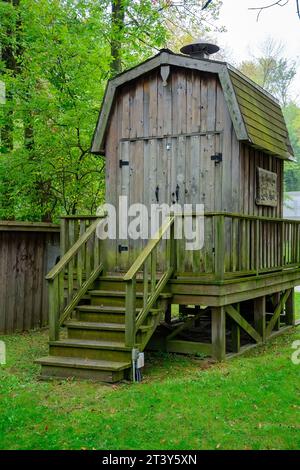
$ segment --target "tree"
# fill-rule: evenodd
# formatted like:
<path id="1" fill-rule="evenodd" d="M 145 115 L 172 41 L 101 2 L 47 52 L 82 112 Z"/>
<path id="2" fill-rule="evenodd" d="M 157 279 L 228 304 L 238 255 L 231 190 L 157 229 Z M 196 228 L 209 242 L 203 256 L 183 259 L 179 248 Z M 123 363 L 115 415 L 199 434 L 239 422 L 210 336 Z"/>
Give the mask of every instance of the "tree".
<path id="1" fill-rule="evenodd" d="M 300 109 L 295 103 L 291 102 L 284 109 L 284 114 L 285 118 L 289 131 L 290 140 L 293 147 L 296 161 L 295 163 L 290 163 L 285 166 L 285 191 L 300 191 Z"/>
<path id="2" fill-rule="evenodd" d="M 154 51 L 173 43 L 172 35 L 185 28 L 195 32 L 197 25 L 204 32 L 211 28 L 207 21 L 213 22 L 218 15 L 220 0 L 209 5 L 201 12 L 205 2 L 198 0 L 173 1 L 163 0 L 105 0 L 98 2 L 91 0 L 19 0 L 17 9 L 12 1 L 0 2 L 1 13 L 0 36 L 1 45 L 9 45 L 18 72 L 13 74 L 7 60 L 0 62 L 1 78 L 11 92 L 10 107 L 0 105 L 0 120 L 5 139 L 5 126 L 10 130 L 9 134 L 14 144 L 7 147 L 0 157 L 0 218 L 11 218 L 33 220 L 57 220 L 59 214 L 94 213 L 104 197 L 104 162 L 102 158 L 91 155 L 89 149 L 102 98 L 107 80 L 124 69 L 131 67 L 153 55 Z M 9 117 L 8 108 L 13 118 L 13 127 Z M 11 31 L 11 37 L 7 40 L 7 31 Z"/>
<path id="3" fill-rule="evenodd" d="M 287 60 L 284 56 L 284 48 L 282 44 L 268 38 L 262 45 L 261 50 L 261 54 L 249 61 L 245 61 L 238 67 L 242 72 L 250 78 L 268 91 L 278 99 L 282 105 L 285 118 L 295 156 L 296 162 L 285 165 L 285 191 L 300 191 L 300 108 L 291 100 L 290 91 L 290 87 L 296 74 L 296 70 L 295 63 Z"/>
<path id="4" fill-rule="evenodd" d="M 258 21 L 263 11 L 274 7 L 283 7 L 290 3 L 290 0 L 277 0 L 266 5 L 255 7 L 249 8 L 249 10 L 254 10 L 258 12 L 257 15 L 257 21 Z M 300 19 L 300 4 L 299 0 L 294 0 L 296 5 L 296 10 L 298 18 Z"/>
<path id="5" fill-rule="evenodd" d="M 283 56 L 284 52 L 284 46 L 270 38 L 269 38 L 261 45 L 260 55 L 252 60 L 242 62 L 239 67 L 242 72 L 277 98 L 280 102 L 282 106 L 286 106 L 290 98 L 290 88 L 296 73 L 296 63 L 287 59 Z"/>

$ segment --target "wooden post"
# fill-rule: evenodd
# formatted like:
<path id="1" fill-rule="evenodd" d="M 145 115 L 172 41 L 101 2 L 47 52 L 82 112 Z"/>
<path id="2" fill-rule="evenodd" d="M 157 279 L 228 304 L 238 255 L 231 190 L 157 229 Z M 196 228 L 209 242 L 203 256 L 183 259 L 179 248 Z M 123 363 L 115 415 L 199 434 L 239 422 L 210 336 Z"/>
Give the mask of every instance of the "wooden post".
<path id="1" fill-rule="evenodd" d="M 232 348 L 233 352 L 238 353 L 240 350 L 240 327 L 237 323 L 232 320 L 231 334 L 232 344 Z M 240 304 L 238 304 L 237 307 L 237 311 L 240 312 Z"/>
<path id="2" fill-rule="evenodd" d="M 55 341 L 59 339 L 59 324 L 58 320 L 59 314 L 58 308 L 59 286 L 59 280 L 58 275 L 54 280 L 48 281 L 49 306 L 49 335 L 50 341 Z"/>
<path id="3" fill-rule="evenodd" d="M 151 281 L 151 294 L 153 294 L 155 290 L 156 286 L 156 275 L 157 257 L 157 251 L 156 246 L 151 253 L 150 257 L 151 259 L 150 263 L 151 263 L 150 271 Z"/>
<path id="4" fill-rule="evenodd" d="M 255 241 L 256 239 L 255 254 L 255 265 L 256 275 L 260 274 L 259 273 L 260 265 L 260 221 L 258 218 L 256 221 L 256 234 Z"/>
<path id="5" fill-rule="evenodd" d="M 289 325 L 295 325 L 296 321 L 295 308 L 295 297 L 294 288 L 292 288 L 290 294 L 287 299 L 285 307 L 285 316 L 286 324 Z"/>
<path id="6" fill-rule="evenodd" d="M 263 343 L 266 339 L 266 300 L 265 296 L 263 296 L 258 298 L 254 299 L 254 325 L 257 332 L 261 335 Z"/>
<path id="7" fill-rule="evenodd" d="M 126 282 L 126 299 L 125 310 L 126 308 L 125 315 L 125 346 L 133 348 L 135 343 L 135 335 L 136 313 L 136 277 Z"/>
<path id="8" fill-rule="evenodd" d="M 224 215 L 216 215 L 215 238 L 215 272 L 217 280 L 223 280 L 224 278 L 225 253 L 224 220 L 225 219 Z"/>
<path id="9" fill-rule="evenodd" d="M 281 293 L 276 293 L 273 295 L 274 301 L 274 309 L 276 309 L 280 302 L 281 297 L 280 294 Z M 274 331 L 279 331 L 280 329 L 280 315 L 279 315 L 277 320 L 274 326 Z"/>
<path id="10" fill-rule="evenodd" d="M 240 350 L 240 326 L 233 322 L 232 325 L 231 335 L 232 339 L 232 348 L 233 352 L 238 353 Z"/>
<path id="11" fill-rule="evenodd" d="M 63 256 L 66 252 L 66 220 L 65 218 L 61 218 L 60 221 L 60 257 L 62 258 Z"/>
<path id="12" fill-rule="evenodd" d="M 149 260 L 147 259 L 144 264 L 143 271 L 143 306 L 145 309 L 148 299 L 148 291 L 149 283 L 148 274 L 148 270 Z"/>
<path id="13" fill-rule="evenodd" d="M 226 350 L 226 337 L 225 332 L 226 334 L 225 323 L 225 311 L 224 307 L 213 307 L 212 310 L 212 346 L 213 356 L 216 360 L 221 361 L 225 360 Z"/>
<path id="14" fill-rule="evenodd" d="M 176 256 L 175 235 L 175 220 L 170 227 L 169 239 L 168 237 L 167 242 L 167 251 L 166 249 L 167 257 L 167 264 L 169 268 L 173 268 L 175 272 L 176 270 Z"/>

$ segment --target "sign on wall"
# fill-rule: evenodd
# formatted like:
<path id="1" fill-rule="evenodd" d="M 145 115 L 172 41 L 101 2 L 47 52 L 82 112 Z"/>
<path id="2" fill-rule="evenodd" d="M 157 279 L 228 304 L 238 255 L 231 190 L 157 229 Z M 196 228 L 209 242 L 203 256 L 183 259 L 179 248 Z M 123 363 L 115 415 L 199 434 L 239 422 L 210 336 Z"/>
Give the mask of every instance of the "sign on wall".
<path id="1" fill-rule="evenodd" d="M 257 174 L 256 197 L 256 204 L 259 205 L 269 206 L 276 207 L 278 199 L 277 182 L 277 174 L 267 170 L 257 167 Z"/>

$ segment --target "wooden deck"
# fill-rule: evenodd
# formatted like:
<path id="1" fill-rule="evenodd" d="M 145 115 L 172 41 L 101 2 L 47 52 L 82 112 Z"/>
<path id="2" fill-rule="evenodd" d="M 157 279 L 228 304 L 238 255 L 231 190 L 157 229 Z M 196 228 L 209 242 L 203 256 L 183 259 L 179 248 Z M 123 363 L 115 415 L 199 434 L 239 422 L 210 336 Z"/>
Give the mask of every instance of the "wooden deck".
<path id="1" fill-rule="evenodd" d="M 62 240 L 63 249 L 69 248 L 48 275 L 50 315 L 50 357 L 40 359 L 43 376 L 76 376 L 114 382 L 131 376 L 131 350 L 157 349 L 172 352 L 209 355 L 219 361 L 259 344 L 295 325 L 294 287 L 300 284 L 300 221 L 219 213 L 204 215 L 210 222 L 211 237 L 201 250 L 192 253 L 202 268 L 195 272 L 181 270 L 187 263 L 181 242 L 174 237 L 175 215 L 168 218 L 160 230 L 157 238 L 149 241 L 126 273 L 105 271 L 105 259 L 107 255 L 102 242 L 96 236 L 97 224 L 104 219 L 90 219 L 87 223 L 77 219 L 68 222 L 68 231 L 65 224 L 62 232 L 69 241 Z M 60 338 L 60 329 L 63 325 L 67 327 L 67 339 Z M 178 305 L 179 315 L 172 315 L 173 305 Z M 170 231 L 170 236 L 166 241 L 163 236 Z"/>

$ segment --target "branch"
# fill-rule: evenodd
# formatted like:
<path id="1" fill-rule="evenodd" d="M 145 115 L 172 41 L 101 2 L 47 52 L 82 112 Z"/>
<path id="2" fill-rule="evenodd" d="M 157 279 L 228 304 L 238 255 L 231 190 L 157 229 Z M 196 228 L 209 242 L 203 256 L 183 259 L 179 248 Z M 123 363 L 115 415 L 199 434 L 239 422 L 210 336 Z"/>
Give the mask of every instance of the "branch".
<path id="1" fill-rule="evenodd" d="M 257 16 L 257 21 L 258 21 L 261 14 L 263 10 L 264 10 L 277 6 L 283 7 L 289 3 L 289 0 L 277 0 L 277 1 L 265 6 L 259 7 L 252 7 L 247 9 L 252 10 L 259 10 Z M 298 2 L 300 0 L 296 0 L 298 4 Z M 283 2 L 285 3 L 282 3 Z"/>
<path id="2" fill-rule="evenodd" d="M 201 10 L 205 10 L 212 2 L 212 0 L 208 0 L 204 5 Z"/>

